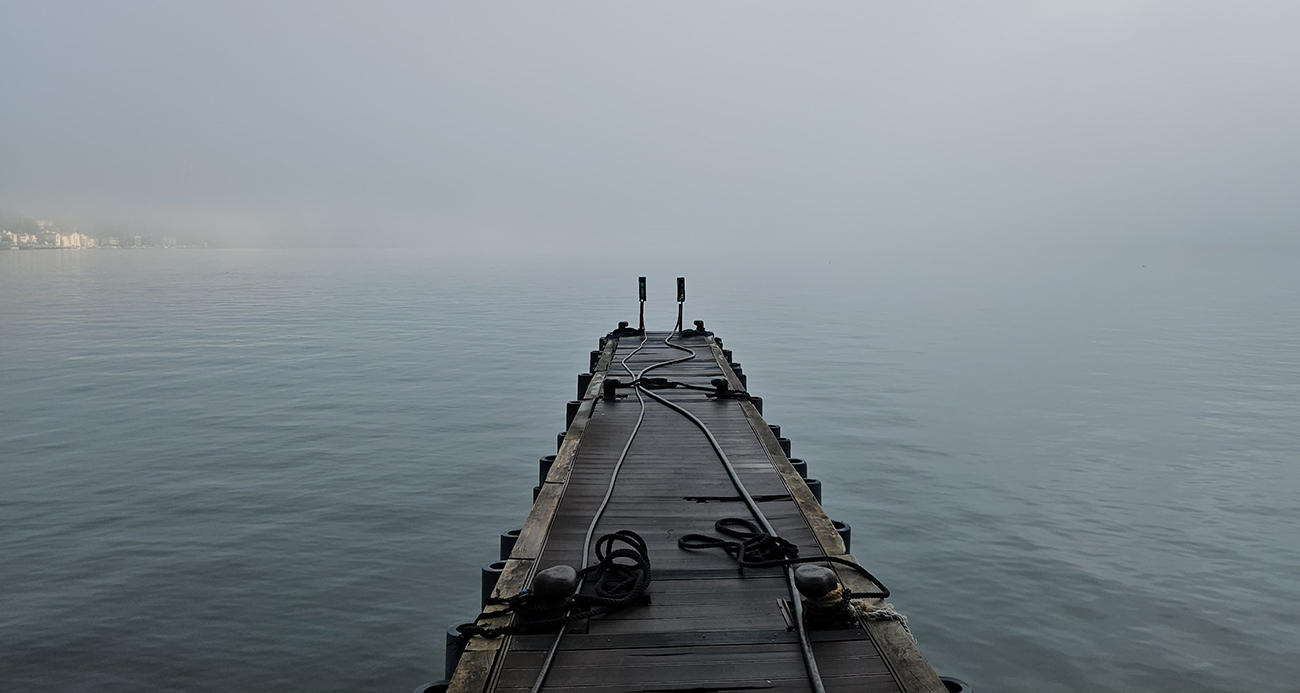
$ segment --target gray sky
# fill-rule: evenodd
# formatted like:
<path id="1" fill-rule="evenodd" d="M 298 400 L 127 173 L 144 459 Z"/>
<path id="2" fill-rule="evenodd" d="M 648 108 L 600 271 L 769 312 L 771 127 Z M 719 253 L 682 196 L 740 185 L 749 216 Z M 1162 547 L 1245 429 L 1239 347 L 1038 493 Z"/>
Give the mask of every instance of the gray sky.
<path id="1" fill-rule="evenodd" d="M 92 227 L 108 223 L 206 233 L 243 245 L 279 245 L 311 236 L 321 244 L 351 243 L 359 235 L 381 245 L 463 249 L 557 249 L 593 241 L 629 248 L 640 230 L 719 247 L 818 248 L 1163 245 L 1286 245 L 1300 235 L 1300 75 L 1300 2 L 1112 0 L 866 3 L 670 2 L 367 3 L 285 2 L 0 2 L 0 208 Z"/>

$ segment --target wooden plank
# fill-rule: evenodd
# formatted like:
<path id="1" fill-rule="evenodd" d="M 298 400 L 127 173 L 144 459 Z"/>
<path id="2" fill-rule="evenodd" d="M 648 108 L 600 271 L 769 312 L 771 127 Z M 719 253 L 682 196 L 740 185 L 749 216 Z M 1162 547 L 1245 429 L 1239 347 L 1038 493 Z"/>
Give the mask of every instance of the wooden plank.
<path id="1" fill-rule="evenodd" d="M 511 558 L 522 558 L 535 559 L 540 555 L 547 538 L 549 528 L 553 520 L 563 492 L 563 484 L 546 483 L 542 487 L 541 491 L 533 505 L 511 553 Z"/>
<path id="2" fill-rule="evenodd" d="M 703 434 L 681 415 L 647 399 L 643 424 L 624 464 L 595 534 L 632 528 L 646 539 L 654 569 L 647 603 L 573 626 L 560 645 L 545 690 L 627 691 L 631 681 L 641 691 L 682 691 L 754 689 L 807 691 L 808 684 L 795 633 L 788 631 L 781 604 L 790 594 L 780 570 L 747 571 L 741 578 L 732 559 L 719 550 L 685 551 L 676 545 L 683 533 L 715 534 L 713 523 L 721 517 L 750 515 Z M 599 399 L 605 377 L 628 378 L 615 360 L 629 355 L 640 339 L 606 343 L 589 387 L 498 585 L 497 596 L 515 594 L 538 570 L 562 563 L 579 565 L 585 533 L 609 486 L 610 476 L 642 409 L 634 396 L 614 401 Z M 749 402 L 709 399 L 700 391 L 680 388 L 659 393 L 701 418 L 727 453 L 741 479 L 780 535 L 800 547 L 800 555 L 844 555 L 842 543 L 822 509 L 780 449 L 777 439 Z M 828 691 L 942 691 L 930 687 L 933 674 L 910 641 L 898 642 L 896 622 L 871 621 L 858 628 L 810 633 Z M 471 641 L 451 689 L 460 693 L 529 690 L 554 636 L 541 634 Z M 715 339 L 683 339 L 698 358 L 652 371 L 653 375 L 706 386 L 712 378 L 726 377 L 735 389 L 740 388 Z M 643 350 L 626 361 L 634 371 L 682 354 L 662 344 L 662 334 L 652 335 Z M 492 607 L 482 623 L 505 623 Z"/>
<path id="3" fill-rule="evenodd" d="M 523 585 L 533 570 L 535 560 L 527 559 L 511 557 L 507 561 L 491 596 L 502 598 L 513 596 L 519 592 L 519 586 Z M 482 609 L 484 614 L 493 614 L 501 611 L 505 608 L 504 605 L 489 604 Z"/>
<path id="4" fill-rule="evenodd" d="M 686 646 L 779 643 L 794 645 L 798 643 L 798 634 L 786 629 L 774 630 L 727 630 L 588 635 L 566 635 L 563 647 L 567 650 L 649 648 L 656 647 L 682 647 Z M 870 638 L 865 631 L 859 629 L 843 630 L 811 631 L 810 640 L 815 643 L 843 640 L 860 640 Z M 522 651 L 547 651 L 553 642 L 553 635 L 525 635 L 514 638 L 513 648 Z"/>
<path id="5" fill-rule="evenodd" d="M 908 693 L 946 693 L 947 689 L 919 650 L 911 636 L 899 621 L 892 620 L 864 620 L 860 622 L 871 635 L 884 659 L 889 665 L 903 690 Z M 876 587 L 857 572 L 844 566 L 833 566 L 842 584 L 850 590 L 863 593 L 875 591 Z M 868 605 L 877 608 L 884 604 L 883 600 L 865 600 Z M 852 555 L 845 554 L 845 558 L 857 561 Z"/>
<path id="6" fill-rule="evenodd" d="M 575 651 L 563 650 L 557 655 L 547 682 L 547 690 L 564 690 L 570 686 L 586 690 L 621 684 L 624 692 L 633 681 L 641 691 L 670 690 L 732 690 L 744 688 L 806 690 L 808 685 L 798 650 L 787 643 L 698 644 L 681 647 L 658 647 Z M 897 690 L 888 669 L 874 652 L 866 653 L 853 641 L 825 641 L 814 644 L 823 673 L 823 679 L 831 690 Z M 498 690 L 524 688 L 534 681 L 545 652 L 519 652 L 511 664 L 503 669 Z"/>
<path id="7" fill-rule="evenodd" d="M 472 649 L 468 647 L 462 655 L 449 683 L 448 691 L 458 693 L 468 691 L 482 691 L 492 674 L 500 645 L 490 648 L 479 646 Z"/>

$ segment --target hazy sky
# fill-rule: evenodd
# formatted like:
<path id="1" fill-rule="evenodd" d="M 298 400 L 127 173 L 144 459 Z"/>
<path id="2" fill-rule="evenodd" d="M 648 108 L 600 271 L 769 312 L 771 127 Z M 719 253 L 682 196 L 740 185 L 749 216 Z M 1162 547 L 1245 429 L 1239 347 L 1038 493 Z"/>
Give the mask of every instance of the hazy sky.
<path id="1" fill-rule="evenodd" d="M 558 249 L 596 242 L 627 249 L 644 230 L 717 248 L 738 244 L 771 248 L 974 247 L 1014 244 L 1287 244 L 1300 235 L 1300 2 L 1131 0 L 843 3 L 770 2 L 244 2 L 0 2 L 0 208 L 83 225 L 120 224 L 221 235 L 234 244 L 277 245 L 312 235 L 330 245 L 361 235 L 390 247 Z"/>

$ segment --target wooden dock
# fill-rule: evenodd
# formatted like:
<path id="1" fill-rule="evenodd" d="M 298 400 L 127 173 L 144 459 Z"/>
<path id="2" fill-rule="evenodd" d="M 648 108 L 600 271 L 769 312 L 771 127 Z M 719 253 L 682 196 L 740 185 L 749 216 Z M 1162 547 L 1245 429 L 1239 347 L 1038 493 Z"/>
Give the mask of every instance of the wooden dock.
<path id="1" fill-rule="evenodd" d="M 543 691 L 643 691 L 812 690 L 797 631 L 792 628 L 786 571 L 776 568 L 738 572 L 736 562 L 723 551 L 687 551 L 677 545 L 682 534 L 714 534 L 714 523 L 722 517 L 749 517 L 746 505 L 704 432 L 683 415 L 646 396 L 643 422 L 626 455 L 596 535 L 630 528 L 645 538 L 653 568 L 648 603 L 569 625 L 547 670 Z M 626 363 L 633 370 L 686 355 L 663 343 L 669 332 L 606 339 L 581 403 L 497 584 L 495 596 L 508 598 L 531 584 L 532 575 L 553 565 L 582 565 L 584 535 L 609 487 L 612 472 L 642 411 L 635 393 L 616 400 L 601 397 L 606 378 L 633 379 L 619 362 L 643 345 Z M 708 427 L 777 534 L 798 546 L 800 556 L 849 556 L 836 530 L 754 403 L 743 398 L 711 398 L 700 390 L 668 389 L 653 391 L 687 409 Z M 865 618 L 864 613 L 882 605 L 878 599 L 860 602 L 855 627 L 807 631 L 826 691 L 941 693 L 946 689 L 898 620 Z M 541 633 L 472 638 L 466 645 L 448 689 L 459 693 L 526 692 L 533 687 L 556 635 Z M 693 351 L 695 359 L 655 369 L 651 375 L 708 388 L 713 379 L 726 378 L 732 391 L 745 389 L 713 336 L 678 337 L 672 341 Z M 843 565 L 834 566 L 842 584 L 857 593 L 871 592 L 875 585 Z M 511 622 L 500 605 L 489 605 L 477 623 L 496 628 Z M 854 544 L 869 554 L 872 528 L 860 526 Z"/>

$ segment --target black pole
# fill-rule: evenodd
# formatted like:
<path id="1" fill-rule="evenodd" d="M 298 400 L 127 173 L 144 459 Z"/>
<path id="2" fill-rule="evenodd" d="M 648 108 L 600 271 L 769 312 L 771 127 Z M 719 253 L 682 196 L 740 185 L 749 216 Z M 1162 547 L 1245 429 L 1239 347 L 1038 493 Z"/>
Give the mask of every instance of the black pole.
<path id="1" fill-rule="evenodd" d="M 644 306 L 647 296 L 646 281 L 646 277 L 639 277 L 639 299 L 640 303 L 639 322 L 639 328 L 643 333 L 645 329 L 644 320 Z"/>
<path id="2" fill-rule="evenodd" d="M 680 331 L 683 326 L 683 318 L 685 295 L 685 277 L 677 277 L 677 300 L 679 304 L 679 314 L 677 324 L 677 330 Z"/>

